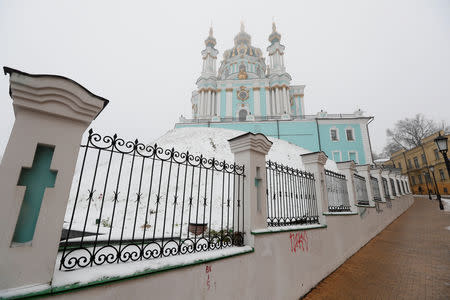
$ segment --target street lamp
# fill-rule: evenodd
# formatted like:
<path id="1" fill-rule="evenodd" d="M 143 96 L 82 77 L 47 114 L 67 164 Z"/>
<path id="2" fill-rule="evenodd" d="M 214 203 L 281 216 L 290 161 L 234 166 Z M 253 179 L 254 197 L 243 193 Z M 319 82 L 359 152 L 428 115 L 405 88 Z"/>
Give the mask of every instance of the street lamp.
<path id="1" fill-rule="evenodd" d="M 434 173 L 434 166 L 430 166 L 429 169 L 430 169 L 432 173 L 435 186 L 436 190 L 436 195 L 439 201 L 439 206 L 440 210 L 443 210 L 444 208 L 442 203 L 441 196 L 438 189 Z"/>
<path id="2" fill-rule="evenodd" d="M 448 138 L 444 136 L 441 135 L 439 131 L 439 136 L 434 140 L 436 144 L 444 159 L 446 166 L 448 174 L 449 177 L 450 175 L 450 164 L 449 160 L 447 156 L 448 146 Z"/>
<path id="3" fill-rule="evenodd" d="M 432 200 L 431 195 L 431 193 L 428 185 L 428 181 L 429 173 L 427 178 L 427 174 L 424 170 L 423 173 L 423 175 L 426 183 L 429 199 L 430 200 Z"/>

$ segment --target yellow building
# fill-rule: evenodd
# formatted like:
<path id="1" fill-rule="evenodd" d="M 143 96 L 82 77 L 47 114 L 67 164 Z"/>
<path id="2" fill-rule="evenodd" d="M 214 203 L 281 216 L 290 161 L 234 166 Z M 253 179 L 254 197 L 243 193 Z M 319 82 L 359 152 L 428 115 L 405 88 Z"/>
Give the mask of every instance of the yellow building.
<path id="1" fill-rule="evenodd" d="M 422 145 L 409 150 L 400 150 L 392 154 L 390 160 L 382 164 L 385 166 L 389 166 L 401 169 L 401 173 L 408 176 L 413 194 L 428 194 L 428 191 L 435 195 L 435 179 L 440 195 L 450 195 L 450 180 L 442 154 L 438 150 L 434 140 L 439 135 L 439 131 L 423 139 L 422 140 Z M 434 178 L 431 170 L 433 165 L 434 167 Z M 440 131 L 440 135 L 444 135 L 444 131 Z M 450 135 L 445 135 L 446 137 L 450 137 Z"/>

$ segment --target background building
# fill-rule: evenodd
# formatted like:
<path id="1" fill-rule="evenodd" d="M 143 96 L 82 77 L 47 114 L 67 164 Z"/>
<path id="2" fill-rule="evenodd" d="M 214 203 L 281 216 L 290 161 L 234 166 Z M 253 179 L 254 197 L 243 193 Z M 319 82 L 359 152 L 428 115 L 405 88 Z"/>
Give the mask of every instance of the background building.
<path id="1" fill-rule="evenodd" d="M 285 46 L 281 44 L 281 37 L 273 22 L 272 31 L 268 39 L 270 44 L 267 48 L 268 66 L 260 48 L 254 47 L 251 43 L 251 36 L 246 32 L 243 24 L 234 39 L 234 46 L 224 52 L 220 67 L 216 69 L 217 56 L 219 51 L 215 49 L 216 41 L 211 28 L 205 43 L 205 48 L 202 52 L 203 65 L 201 74 L 196 83 L 198 88 L 192 93 L 192 119 L 181 118 L 175 127 L 216 127 L 260 133 L 288 141 L 311 151 L 323 151 L 332 159 L 336 161 L 354 160 L 358 164 L 372 163 L 372 158 L 368 127 L 373 117 L 363 115 L 362 111 L 358 110 L 352 114 L 332 114 L 322 111 L 314 115 L 305 115 L 304 95 L 305 85 L 291 85 L 291 76 L 287 73 L 284 60 Z"/>
<path id="2" fill-rule="evenodd" d="M 434 140 L 439 134 L 449 137 L 450 135 L 446 135 L 442 130 L 422 139 L 422 145 L 408 150 L 400 150 L 391 154 L 391 159 L 383 164 L 385 166 L 392 166 L 401 169 L 402 174 L 408 175 L 413 194 L 427 194 L 429 190 L 433 195 L 436 190 L 432 173 L 429 167 L 434 166 L 434 175 L 439 192 L 444 195 L 448 195 L 450 188 L 450 181 L 442 154 L 438 150 Z"/>

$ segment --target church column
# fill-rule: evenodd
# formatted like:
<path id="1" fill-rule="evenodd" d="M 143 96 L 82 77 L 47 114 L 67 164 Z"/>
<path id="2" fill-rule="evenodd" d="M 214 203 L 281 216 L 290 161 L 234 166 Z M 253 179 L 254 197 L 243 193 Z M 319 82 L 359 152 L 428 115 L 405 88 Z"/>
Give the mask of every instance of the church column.
<path id="1" fill-rule="evenodd" d="M 290 114 L 290 103 L 287 91 L 287 88 L 285 87 L 283 87 L 283 93 L 285 105 L 285 112 L 286 114 Z"/>
<path id="2" fill-rule="evenodd" d="M 265 95 L 266 107 L 266 116 L 270 116 L 271 114 L 271 109 L 270 98 L 270 94 L 268 93 L 269 89 L 266 87 L 264 91 Z"/>
<path id="3" fill-rule="evenodd" d="M 271 88 L 270 91 L 271 104 L 272 110 L 272 116 L 275 116 L 277 113 L 275 97 L 275 93 L 273 88 Z"/>
<path id="4" fill-rule="evenodd" d="M 201 117 L 203 114 L 203 91 L 201 90 L 199 91 L 199 95 L 198 112 L 198 117 Z"/>
<path id="5" fill-rule="evenodd" d="M 209 117 L 211 113 L 211 90 L 208 90 L 207 92 L 206 111 L 206 115 Z"/>
<path id="6" fill-rule="evenodd" d="M 254 115 L 257 116 L 261 116 L 261 112 L 260 95 L 260 88 L 258 87 L 254 87 L 256 88 L 253 88 L 254 108 Z"/>
<path id="7" fill-rule="evenodd" d="M 232 117 L 232 93 L 233 89 L 231 88 L 227 88 L 226 91 L 226 117 Z"/>
<path id="8" fill-rule="evenodd" d="M 276 98 L 276 102 L 278 105 L 278 114 L 283 114 L 283 103 L 281 97 L 280 89 L 278 88 L 276 88 L 275 91 Z"/>
<path id="9" fill-rule="evenodd" d="M 221 109 L 220 93 L 220 89 L 216 90 L 216 114 L 219 118 L 221 114 L 220 108 Z"/>

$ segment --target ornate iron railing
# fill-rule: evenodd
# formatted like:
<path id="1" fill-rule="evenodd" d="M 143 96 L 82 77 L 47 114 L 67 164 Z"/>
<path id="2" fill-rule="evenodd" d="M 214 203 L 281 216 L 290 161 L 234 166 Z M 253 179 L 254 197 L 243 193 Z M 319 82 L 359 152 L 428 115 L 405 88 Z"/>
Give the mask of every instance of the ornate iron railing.
<path id="1" fill-rule="evenodd" d="M 328 196 L 328 211 L 333 212 L 337 212 L 350 211 L 349 194 L 348 196 L 347 181 L 345 175 L 333 172 L 325 169 L 326 184 Z"/>
<path id="2" fill-rule="evenodd" d="M 357 174 L 354 174 L 354 180 L 356 189 L 357 199 L 357 203 L 360 205 L 369 205 L 369 202 L 367 190 L 366 181 L 365 177 L 361 176 Z"/>
<path id="3" fill-rule="evenodd" d="M 177 151 L 173 149 L 164 149 L 156 145 L 146 145 L 136 141 L 125 141 L 116 135 L 103 137 L 90 130 L 87 143 L 81 146 L 82 150 L 79 160 L 79 175 L 77 184 L 73 185 L 66 216 L 65 227 L 60 245 L 61 254 L 60 269 L 66 270 L 110 263 L 133 261 L 178 255 L 227 247 L 243 245 L 244 207 L 244 167 L 236 164 Z"/>
<path id="4" fill-rule="evenodd" d="M 375 177 L 371 176 L 370 178 L 371 180 L 371 184 L 373 197 L 374 201 L 382 201 L 381 196 L 378 179 Z"/>
<path id="5" fill-rule="evenodd" d="M 315 183 L 314 174 L 304 171 L 288 167 L 271 161 L 266 161 L 267 196 L 268 226 L 282 226 L 298 224 L 308 224 L 319 223 L 317 200 L 315 190 Z"/>
<path id="6" fill-rule="evenodd" d="M 389 178 L 391 186 L 393 196 L 397 196 L 395 186 L 394 180 L 391 178 Z"/>
<path id="7" fill-rule="evenodd" d="M 382 181 L 384 193 L 384 198 L 385 196 L 386 201 L 390 200 L 389 189 L 387 179 L 384 177 L 382 177 Z"/>

